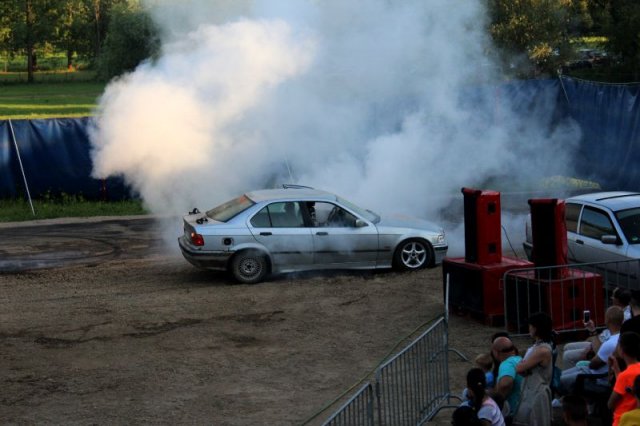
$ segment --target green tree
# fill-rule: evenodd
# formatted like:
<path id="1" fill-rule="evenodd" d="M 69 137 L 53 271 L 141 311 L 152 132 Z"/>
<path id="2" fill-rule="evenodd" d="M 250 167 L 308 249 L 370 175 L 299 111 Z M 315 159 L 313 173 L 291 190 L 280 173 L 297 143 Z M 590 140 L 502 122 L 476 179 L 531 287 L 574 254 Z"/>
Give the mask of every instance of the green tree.
<path id="1" fill-rule="evenodd" d="M 84 0 L 65 0 L 60 11 L 56 32 L 57 36 L 55 42 L 57 49 L 65 52 L 67 60 L 67 69 L 73 68 L 73 60 L 74 54 L 79 53 L 89 56 L 93 53 L 91 39 L 91 27 L 89 24 L 89 15 Z"/>
<path id="2" fill-rule="evenodd" d="M 575 15 L 571 14 L 573 5 L 572 0 L 488 0 L 490 19 L 490 32 L 496 45 L 509 57 L 518 56 L 527 58 L 524 65 L 525 73 L 529 74 L 531 69 L 535 71 L 554 72 L 564 59 L 562 53 L 566 51 L 569 39 L 569 30 Z"/>
<path id="3" fill-rule="evenodd" d="M 640 78 L 640 4 L 637 0 L 610 0 L 609 8 L 610 24 L 607 29 L 609 40 L 609 50 L 614 53 L 620 56 L 622 68 L 633 74 L 633 80 Z"/>
<path id="4" fill-rule="evenodd" d="M 130 4 L 137 5 L 139 2 L 132 0 L 80 0 L 84 5 L 84 9 L 87 16 L 87 23 L 89 27 L 87 40 L 91 40 L 93 51 L 91 56 L 98 60 L 101 55 L 101 50 L 106 38 L 108 30 L 110 18 L 114 9 L 120 7 L 127 8 Z"/>
<path id="5" fill-rule="evenodd" d="M 98 65 L 98 73 L 101 78 L 108 79 L 134 69 L 141 61 L 154 57 L 159 50 L 160 45 L 158 29 L 148 14 L 138 6 L 120 6 L 113 9 L 106 37 L 103 44 Z"/>
<path id="6" fill-rule="evenodd" d="M 2 23 L 1 40 L 5 49 L 13 54 L 22 53 L 27 57 L 28 82 L 33 82 L 33 76 L 37 66 L 36 49 L 44 46 L 54 38 L 55 23 L 63 0 L 3 0 L 2 5 L 3 18 L 0 22 Z"/>

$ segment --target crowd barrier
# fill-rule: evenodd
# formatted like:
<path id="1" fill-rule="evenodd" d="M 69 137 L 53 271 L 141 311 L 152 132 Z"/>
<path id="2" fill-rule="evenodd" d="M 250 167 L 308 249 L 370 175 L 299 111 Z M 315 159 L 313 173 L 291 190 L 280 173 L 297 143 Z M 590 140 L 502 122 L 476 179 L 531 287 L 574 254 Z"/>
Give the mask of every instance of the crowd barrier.
<path id="1" fill-rule="evenodd" d="M 451 398 L 460 399 L 451 394 L 448 373 L 448 322 L 446 313 L 441 315 L 418 337 L 400 352 L 381 365 L 376 371 L 374 381 L 364 385 L 339 409 L 324 422 L 324 426 L 353 425 L 420 425 L 432 419 L 442 408 L 451 407 Z"/>
<path id="2" fill-rule="evenodd" d="M 599 328 L 604 326 L 604 313 L 611 304 L 611 293 L 616 288 L 632 290 L 640 288 L 640 259 L 576 264 L 513 270 L 505 273 L 502 280 L 504 295 L 505 329 L 513 335 L 528 334 L 527 318 L 535 312 L 546 312 L 551 316 L 555 330 L 560 333 L 584 330 L 584 314 L 586 310 Z"/>

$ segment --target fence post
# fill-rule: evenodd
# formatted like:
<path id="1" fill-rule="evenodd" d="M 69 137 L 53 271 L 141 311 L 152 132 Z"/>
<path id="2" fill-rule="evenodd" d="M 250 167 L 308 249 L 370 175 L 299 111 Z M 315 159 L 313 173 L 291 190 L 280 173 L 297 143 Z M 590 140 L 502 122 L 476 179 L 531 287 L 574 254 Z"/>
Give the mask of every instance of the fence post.
<path id="1" fill-rule="evenodd" d="M 28 199 L 30 204 L 33 216 L 35 216 L 35 211 L 30 193 L 29 188 L 26 177 L 17 142 L 11 120 L 9 119 L 8 121 L 11 134 L 14 145 L 19 163 L 27 194 Z"/>

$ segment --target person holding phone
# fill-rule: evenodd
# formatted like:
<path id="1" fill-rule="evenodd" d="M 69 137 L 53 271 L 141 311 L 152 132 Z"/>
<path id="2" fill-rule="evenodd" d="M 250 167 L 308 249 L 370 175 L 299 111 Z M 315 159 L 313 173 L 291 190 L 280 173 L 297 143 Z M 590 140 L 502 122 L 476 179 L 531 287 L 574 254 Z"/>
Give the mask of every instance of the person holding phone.
<path id="1" fill-rule="evenodd" d="M 621 327 L 624 320 L 624 314 L 622 309 L 617 306 L 610 306 L 605 313 L 605 323 L 611 335 L 611 337 L 599 346 L 596 354 L 589 362 L 579 363 L 574 367 L 563 370 L 560 380 L 561 384 L 559 392 L 563 394 L 568 394 L 572 392 L 576 379 L 579 374 L 600 374 L 608 372 L 608 359 L 614 352 L 618 343 L 618 339 Z M 608 386 L 607 379 L 605 378 L 599 380 L 596 386 Z M 585 316 L 589 323 L 593 321 Z M 585 386 L 589 385 L 588 381 Z"/>
<path id="2" fill-rule="evenodd" d="M 583 341 L 566 343 L 563 348 L 562 365 L 565 370 L 575 367 L 578 362 L 587 360 L 593 357 L 598 351 L 601 345 L 611 337 L 610 329 L 606 328 L 598 334 L 595 324 L 591 317 L 591 313 L 588 309 L 583 312 L 583 322 L 586 329 L 590 334 L 589 338 Z"/>

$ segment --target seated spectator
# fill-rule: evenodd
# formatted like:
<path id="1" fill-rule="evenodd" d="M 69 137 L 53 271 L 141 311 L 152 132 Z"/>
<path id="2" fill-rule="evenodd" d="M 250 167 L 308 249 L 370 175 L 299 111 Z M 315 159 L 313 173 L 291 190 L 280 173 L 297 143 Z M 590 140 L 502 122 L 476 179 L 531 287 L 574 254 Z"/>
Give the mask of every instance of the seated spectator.
<path id="1" fill-rule="evenodd" d="M 513 416 L 517 410 L 520 399 L 520 393 L 523 377 L 516 372 L 516 366 L 522 359 L 518 354 L 517 348 L 509 338 L 504 336 L 499 336 L 494 341 L 492 347 L 492 355 L 498 365 L 498 372 L 493 393 L 496 397 L 506 402 L 506 412 L 508 417 Z"/>
<path id="2" fill-rule="evenodd" d="M 474 361 L 477 367 L 481 369 L 485 372 L 486 381 L 487 385 L 487 389 L 491 389 L 494 387 L 495 383 L 493 369 L 494 362 L 491 354 L 487 353 L 488 354 L 481 354 L 477 356 Z"/>
<path id="3" fill-rule="evenodd" d="M 521 399 L 513 420 L 514 425 L 546 426 L 551 424 L 551 410 L 552 394 L 550 386 L 553 373 L 553 333 L 551 316 L 541 312 L 532 315 L 529 319 L 529 334 L 534 340 L 533 345 L 528 349 L 523 358 L 516 366 L 516 372 L 524 376 L 521 392 Z"/>
<path id="4" fill-rule="evenodd" d="M 590 359 L 592 354 L 597 353 L 601 344 L 602 344 L 611 336 L 610 331 L 607 327 L 598 335 L 596 329 L 594 322 L 591 320 L 584 324 L 586 329 L 590 332 L 590 337 L 586 340 L 582 342 L 573 342 L 565 344 L 563 350 L 563 369 L 568 369 L 574 367 L 577 362 Z M 623 311 L 624 315 L 623 322 L 626 321 L 632 317 L 630 302 L 631 300 L 631 294 L 628 290 L 617 287 L 612 292 L 611 298 L 612 306 L 620 307 Z"/>
<path id="5" fill-rule="evenodd" d="M 625 332 L 620 335 L 618 343 L 618 354 L 624 361 L 627 367 L 622 372 L 616 355 L 609 358 L 611 370 L 615 376 L 615 384 L 607 405 L 613 412 L 613 426 L 618 426 L 622 415 L 627 412 L 637 408 L 636 398 L 632 392 L 635 381 L 640 373 L 640 335 L 634 332 Z"/>
<path id="6" fill-rule="evenodd" d="M 585 399 L 577 395 L 567 395 L 562 398 L 562 410 L 564 423 L 568 426 L 587 426 L 587 417 L 588 411 Z"/>
<path id="7" fill-rule="evenodd" d="M 619 334 L 623 321 L 624 316 L 622 309 L 616 306 L 610 306 L 605 313 L 605 323 L 610 333 L 611 337 L 600 346 L 597 353 L 586 365 L 578 364 L 577 366 L 564 370 L 560 378 L 561 385 L 559 391 L 563 394 L 572 393 L 578 374 L 602 374 L 608 372 L 608 359 L 614 352 L 618 343 Z M 608 382 L 607 377 L 599 380 L 595 386 L 608 387 Z"/>
<path id="8" fill-rule="evenodd" d="M 486 392 L 486 383 L 485 372 L 479 368 L 472 368 L 467 374 L 467 395 L 469 400 L 464 403 L 474 409 L 478 418 L 483 426 L 505 426 L 505 421 L 500 409 L 497 404 Z"/>
<path id="9" fill-rule="evenodd" d="M 635 408 L 623 414 L 620 419 L 619 426 L 635 426 L 640 425 L 640 408 Z M 634 379 L 633 391 L 636 401 L 636 407 L 640 407 L 640 376 L 637 376 L 635 380 Z"/>
<path id="10" fill-rule="evenodd" d="M 576 366 L 579 361 L 584 361 L 590 359 L 593 355 L 597 353 L 601 345 L 611 337 L 611 332 L 608 327 L 598 334 L 593 320 L 590 320 L 584 324 L 585 328 L 589 331 L 590 336 L 587 340 L 580 342 L 571 342 L 564 345 L 563 350 L 563 369 L 567 370 Z M 605 324 L 606 322 L 606 312 L 605 314 Z"/>

